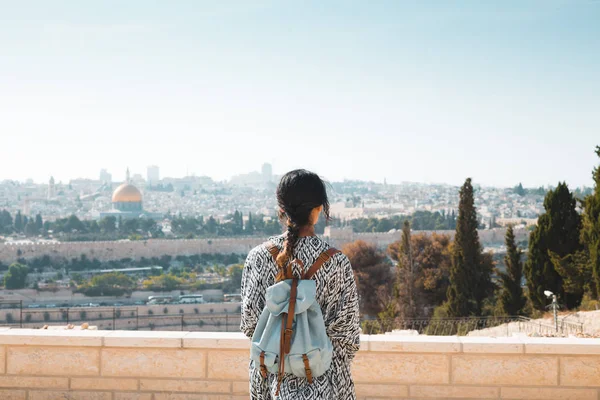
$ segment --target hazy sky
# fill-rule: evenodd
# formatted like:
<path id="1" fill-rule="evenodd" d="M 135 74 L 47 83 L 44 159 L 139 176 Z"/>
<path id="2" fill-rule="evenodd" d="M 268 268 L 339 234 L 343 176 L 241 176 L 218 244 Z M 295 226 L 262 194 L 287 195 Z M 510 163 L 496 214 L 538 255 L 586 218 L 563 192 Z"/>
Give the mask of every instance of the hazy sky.
<path id="1" fill-rule="evenodd" d="M 312 169 L 331 180 L 351 178 L 393 182 L 406 181 L 460 183 L 469 175 L 479 184 L 511 186 L 520 181 L 526 186 L 553 184 L 564 179 L 572 186 L 591 185 L 591 169 L 598 161 L 593 150 L 600 142 L 600 0 L 390 1 L 310 0 L 116 1 L 0 0 L 0 179 L 46 181 L 52 173 L 58 180 L 80 177 L 97 177 L 102 166 L 120 180 L 128 165 L 134 173 L 144 173 L 146 165 L 159 164 L 162 176 L 182 176 L 187 172 L 225 179 L 236 173 L 258 170 L 263 162 L 271 162 L 277 174 L 298 166 Z"/>

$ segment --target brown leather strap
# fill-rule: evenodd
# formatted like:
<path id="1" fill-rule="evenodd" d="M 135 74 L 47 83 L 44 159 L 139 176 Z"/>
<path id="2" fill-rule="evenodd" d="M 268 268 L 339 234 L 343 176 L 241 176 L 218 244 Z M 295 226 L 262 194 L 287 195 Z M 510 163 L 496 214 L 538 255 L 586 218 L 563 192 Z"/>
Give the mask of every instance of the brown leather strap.
<path id="1" fill-rule="evenodd" d="M 317 259 L 307 272 L 304 275 L 303 279 L 311 279 L 322 266 L 328 261 L 336 254 L 340 252 L 340 251 L 334 248 L 329 248 L 329 249 L 320 254 Z"/>
<path id="2" fill-rule="evenodd" d="M 297 293 L 298 281 L 297 279 L 293 279 L 291 287 L 289 303 L 284 336 L 284 344 L 283 348 L 285 353 L 284 355 L 289 353 L 291 349 L 291 342 L 293 331 L 293 322 L 295 314 L 295 309 Z"/>
<path id="3" fill-rule="evenodd" d="M 303 354 L 302 356 L 305 368 L 306 377 L 310 385 L 311 384 L 313 383 L 312 372 L 310 368 L 310 366 L 308 358 L 306 354 Z"/>
<path id="4" fill-rule="evenodd" d="M 284 337 L 286 318 L 285 312 L 282 316 L 282 320 L 280 338 L 280 348 L 279 363 L 279 367 L 277 379 L 278 380 L 277 387 L 275 395 L 278 396 L 280 391 L 280 388 L 284 373 L 285 369 L 285 365 L 284 342 Z"/>
<path id="5" fill-rule="evenodd" d="M 266 366 L 264 362 L 265 357 L 265 353 L 263 350 L 260 354 L 260 371 L 263 378 L 267 378 L 267 370 Z"/>
<path id="6" fill-rule="evenodd" d="M 266 242 L 265 241 L 264 245 L 275 260 L 276 260 L 278 255 L 279 255 L 280 250 L 279 249 L 275 244 L 270 241 Z"/>

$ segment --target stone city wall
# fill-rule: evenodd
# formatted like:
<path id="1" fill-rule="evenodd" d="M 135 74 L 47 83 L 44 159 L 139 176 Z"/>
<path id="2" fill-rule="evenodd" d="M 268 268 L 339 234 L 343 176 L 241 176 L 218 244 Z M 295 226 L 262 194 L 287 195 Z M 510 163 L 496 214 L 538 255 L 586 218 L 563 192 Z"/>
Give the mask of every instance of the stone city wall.
<path id="1" fill-rule="evenodd" d="M 79 257 L 83 254 L 91 259 L 95 258 L 102 261 L 117 260 L 125 258 L 138 259 L 142 257 L 148 258 L 166 255 L 176 256 L 209 253 L 234 254 L 246 254 L 254 247 L 265 241 L 265 237 L 246 237 L 239 238 L 196 239 L 190 240 L 161 240 L 155 239 L 140 241 L 66 242 L 38 244 L 0 244 L 0 262 L 7 264 L 15 261 L 19 258 L 30 259 L 47 255 L 54 258 L 72 258 Z M 327 228 L 324 235 L 326 239 L 330 241 L 333 246 L 340 248 L 345 244 L 357 240 L 363 240 L 377 245 L 384 248 L 401 238 L 401 232 L 385 233 L 354 233 L 349 229 Z M 497 228 L 489 230 L 479 230 L 480 242 L 485 246 L 503 244 L 506 228 Z M 527 238 L 528 230 L 518 228 L 515 232 L 516 240 L 520 241 Z M 454 231 L 417 231 L 413 233 L 433 233 L 454 235 Z"/>
<path id="2" fill-rule="evenodd" d="M 239 333 L 87 331 L 2 330 L 0 334 L 0 399 L 12 400 L 240 400 L 249 398 L 248 381 L 249 341 Z M 600 339 L 425 337 L 382 336 L 362 336 L 361 349 L 355 358 L 352 369 L 358 399 L 559 399 L 598 400 L 600 396 Z"/>

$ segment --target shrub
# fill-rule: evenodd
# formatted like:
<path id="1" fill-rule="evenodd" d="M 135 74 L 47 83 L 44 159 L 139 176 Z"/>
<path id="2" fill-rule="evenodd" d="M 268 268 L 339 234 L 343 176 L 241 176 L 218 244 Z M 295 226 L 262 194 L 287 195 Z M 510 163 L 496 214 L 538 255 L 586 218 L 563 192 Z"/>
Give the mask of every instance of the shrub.
<path id="1" fill-rule="evenodd" d="M 46 311 L 46 312 L 43 313 L 43 318 L 45 322 L 48 322 L 50 319 L 50 313 Z"/>
<path id="2" fill-rule="evenodd" d="M 120 318 L 121 316 L 121 310 L 116 310 L 115 312 L 115 316 L 116 318 Z"/>
<path id="3" fill-rule="evenodd" d="M 179 312 L 180 314 L 184 314 L 184 310 L 182 309 L 180 309 Z"/>
<path id="4" fill-rule="evenodd" d="M 62 314 L 62 318 L 63 320 L 67 320 L 68 318 L 68 311 L 62 311 L 61 314 Z"/>
<path id="5" fill-rule="evenodd" d="M 214 313 L 214 309 L 211 308 L 209 311 L 211 312 L 209 313 Z"/>
<path id="6" fill-rule="evenodd" d="M 7 313 L 6 316 L 6 321 L 8 324 L 12 324 L 14 321 L 14 319 L 11 313 Z"/>
<path id="7" fill-rule="evenodd" d="M 168 309 L 166 306 L 163 310 L 164 315 L 165 314 L 168 314 Z"/>
<path id="8" fill-rule="evenodd" d="M 80 314 L 80 318 L 81 320 L 85 320 L 87 316 L 87 312 L 85 311 L 80 311 L 79 316 Z"/>
<path id="9" fill-rule="evenodd" d="M 153 310 L 148 310 L 148 315 L 153 315 L 154 314 Z"/>
<path id="10" fill-rule="evenodd" d="M 32 316 L 29 312 L 27 315 L 26 313 L 25 320 L 27 322 L 31 322 L 32 318 Z"/>
<path id="11" fill-rule="evenodd" d="M 133 311 L 131 311 L 130 316 L 133 317 L 135 316 L 135 312 Z"/>

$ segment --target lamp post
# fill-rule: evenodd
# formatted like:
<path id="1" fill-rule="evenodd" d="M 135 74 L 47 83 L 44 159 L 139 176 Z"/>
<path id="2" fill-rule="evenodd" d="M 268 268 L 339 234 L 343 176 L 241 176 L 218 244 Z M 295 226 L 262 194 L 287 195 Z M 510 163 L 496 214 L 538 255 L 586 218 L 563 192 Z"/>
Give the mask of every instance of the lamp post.
<path id="1" fill-rule="evenodd" d="M 551 306 L 553 310 L 554 322 L 555 327 L 555 331 L 558 332 L 558 317 L 557 313 L 558 307 L 557 298 L 555 294 L 554 294 L 550 291 L 547 290 L 543 292 L 548 298 L 552 297 L 552 302 Z"/>

